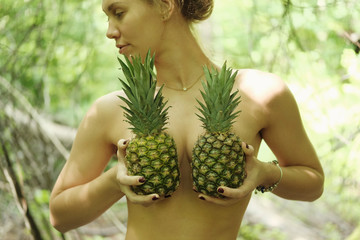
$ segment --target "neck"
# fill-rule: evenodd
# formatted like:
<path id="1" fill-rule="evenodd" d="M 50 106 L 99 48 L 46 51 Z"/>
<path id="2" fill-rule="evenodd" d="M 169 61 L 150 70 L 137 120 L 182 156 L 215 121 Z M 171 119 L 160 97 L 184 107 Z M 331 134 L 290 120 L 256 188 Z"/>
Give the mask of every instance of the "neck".
<path id="1" fill-rule="evenodd" d="M 188 90 L 196 85 L 203 76 L 203 66 L 212 64 L 197 42 L 189 27 L 184 25 L 182 29 L 172 27 L 170 28 L 176 30 L 167 35 L 167 38 L 162 47 L 162 51 L 157 52 L 155 63 L 157 74 L 158 82 L 159 86 L 164 84 L 166 88 L 181 91 Z"/>

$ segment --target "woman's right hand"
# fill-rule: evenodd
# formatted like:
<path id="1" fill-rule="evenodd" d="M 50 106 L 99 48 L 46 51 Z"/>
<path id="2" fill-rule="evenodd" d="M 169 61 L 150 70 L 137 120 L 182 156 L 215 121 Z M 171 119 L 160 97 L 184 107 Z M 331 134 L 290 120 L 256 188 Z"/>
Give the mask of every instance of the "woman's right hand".
<path id="1" fill-rule="evenodd" d="M 119 183 L 120 189 L 126 196 L 128 201 L 136 204 L 140 204 L 146 206 L 148 206 L 160 199 L 159 195 L 157 194 L 142 195 L 138 195 L 131 190 L 131 186 L 135 186 L 142 185 L 147 180 L 142 176 L 129 176 L 127 173 L 127 169 L 125 163 L 126 148 L 128 147 L 129 140 L 120 139 L 118 142 L 118 147 L 117 154 L 118 162 L 117 179 Z"/>

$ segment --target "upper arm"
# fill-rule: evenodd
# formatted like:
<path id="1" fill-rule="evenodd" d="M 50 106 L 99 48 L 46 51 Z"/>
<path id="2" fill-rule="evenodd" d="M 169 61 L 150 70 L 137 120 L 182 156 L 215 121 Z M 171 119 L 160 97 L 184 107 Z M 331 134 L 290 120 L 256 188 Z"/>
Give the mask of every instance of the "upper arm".
<path id="1" fill-rule="evenodd" d="M 59 192 L 72 187 L 86 183 L 99 176 L 103 171 L 112 156 L 115 152 L 116 148 L 109 138 L 108 133 L 108 128 L 111 123 L 110 122 L 112 118 L 110 115 L 107 102 L 104 97 L 97 100 L 91 107 L 82 121 L 79 127 L 68 159 L 54 187 L 54 193 Z"/>
<path id="2" fill-rule="evenodd" d="M 322 168 L 313 145 L 308 137 L 303 125 L 298 107 L 294 97 L 283 81 L 275 76 L 272 76 L 270 80 L 272 83 L 270 89 L 267 89 L 269 93 L 265 108 L 267 119 L 267 123 L 261 132 L 263 138 L 272 151 L 283 166 L 289 166 L 296 165 L 309 167 L 322 173 Z"/>

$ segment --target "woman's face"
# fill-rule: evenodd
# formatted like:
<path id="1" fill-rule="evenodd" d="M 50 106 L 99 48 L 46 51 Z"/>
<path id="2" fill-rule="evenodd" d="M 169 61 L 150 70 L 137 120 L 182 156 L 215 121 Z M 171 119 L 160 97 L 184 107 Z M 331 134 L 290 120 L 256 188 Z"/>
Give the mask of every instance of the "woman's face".
<path id="1" fill-rule="evenodd" d="M 161 43 L 162 36 L 164 29 L 164 24 L 159 9 L 155 6 L 150 5 L 144 0 L 103 0 L 102 5 L 103 10 L 108 17 L 108 29 L 106 35 L 109 39 L 114 39 L 119 50 L 120 54 L 124 54 L 128 57 L 131 55 L 140 55 L 144 57 L 149 48 L 153 51 L 157 51 Z"/>

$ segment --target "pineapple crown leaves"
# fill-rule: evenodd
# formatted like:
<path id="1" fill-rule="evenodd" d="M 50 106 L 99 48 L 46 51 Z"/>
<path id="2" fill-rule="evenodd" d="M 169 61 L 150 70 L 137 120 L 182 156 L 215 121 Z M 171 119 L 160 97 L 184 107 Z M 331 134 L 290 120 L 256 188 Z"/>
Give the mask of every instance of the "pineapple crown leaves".
<path id="1" fill-rule="evenodd" d="M 117 96 L 126 103 L 127 107 L 121 106 L 125 111 L 124 115 L 127 120 L 124 120 L 132 125 L 131 130 L 137 135 L 145 135 L 158 133 L 166 129 L 165 126 L 168 119 L 168 111 L 169 107 L 166 107 L 167 102 L 164 102 L 164 98 L 162 95 L 162 91 L 163 85 L 156 94 L 156 75 L 154 71 L 154 54 L 151 58 L 149 49 L 143 64 L 140 56 L 135 57 L 131 56 L 131 61 L 125 57 L 125 62 L 118 58 L 122 70 L 126 79 L 126 81 L 120 78 L 119 79 L 123 87 L 124 92 L 128 98 Z"/>
<path id="2" fill-rule="evenodd" d="M 204 103 L 196 99 L 200 107 L 197 107 L 201 114 L 196 114 L 203 124 L 203 127 L 209 132 L 225 132 L 229 131 L 235 119 L 241 111 L 234 112 L 240 101 L 241 96 L 236 97 L 239 91 L 232 92 L 233 87 L 237 71 L 232 74 L 232 69 L 226 67 L 226 61 L 219 72 L 212 66 L 211 70 L 205 66 L 204 69 L 205 77 L 206 81 L 201 82 L 204 90 L 201 93 Z"/>

